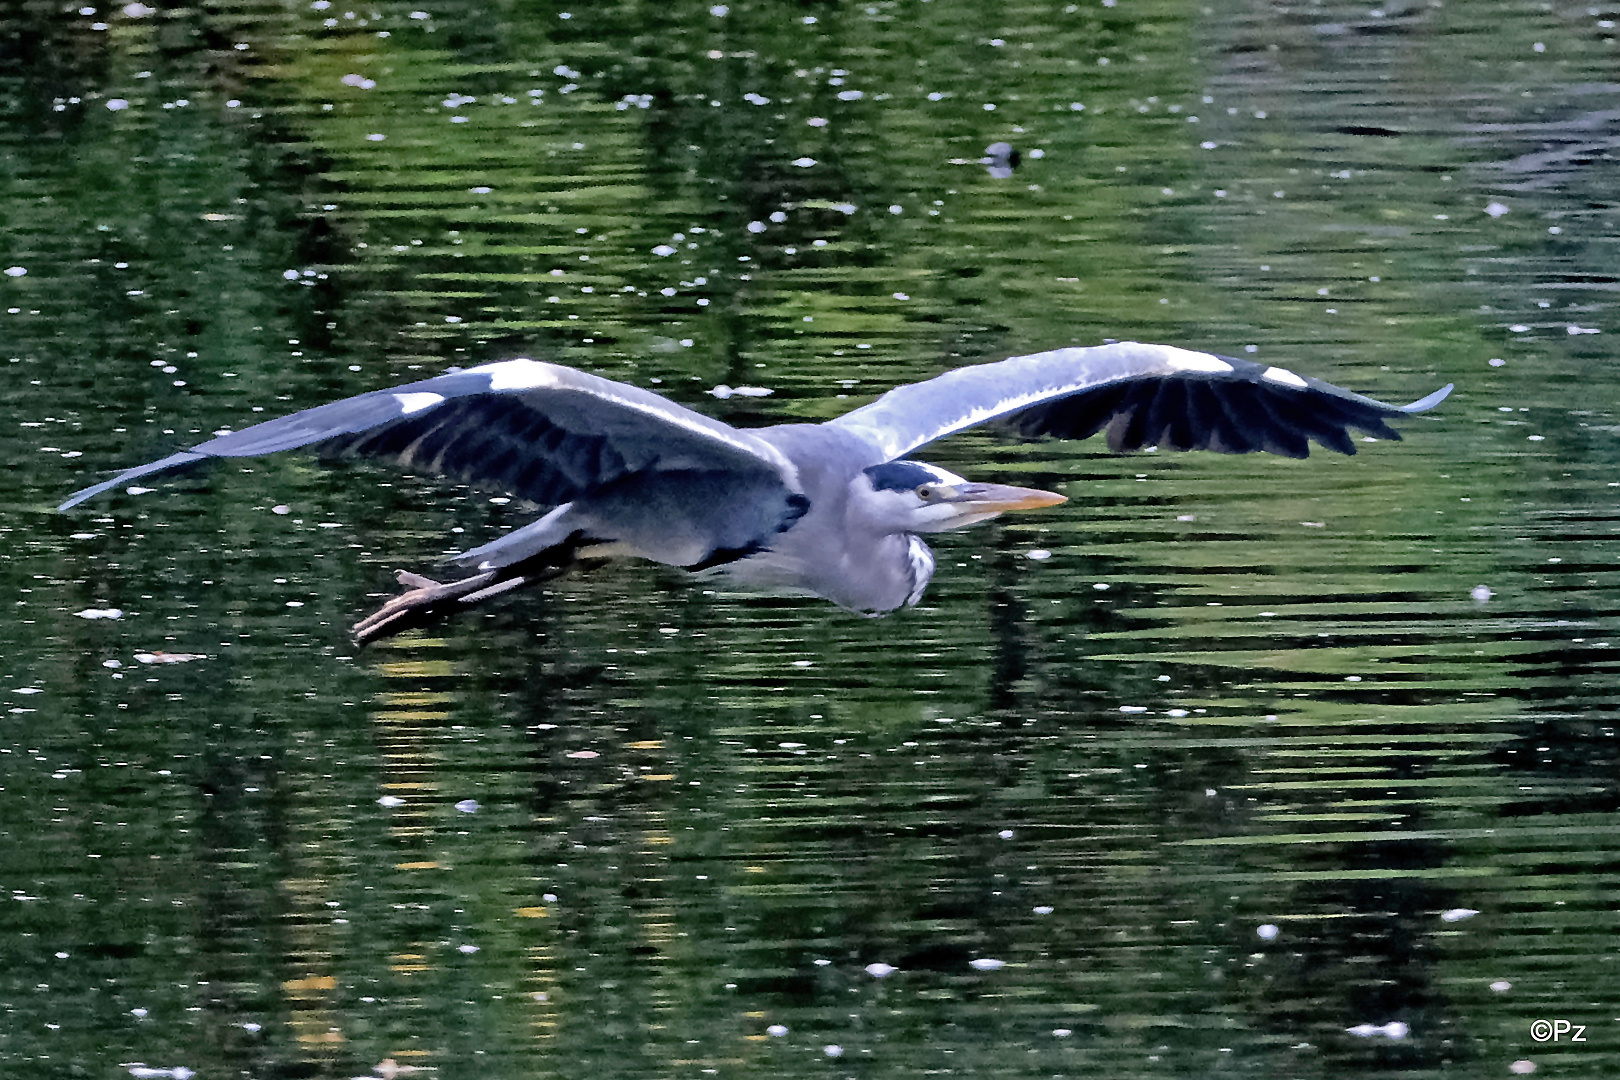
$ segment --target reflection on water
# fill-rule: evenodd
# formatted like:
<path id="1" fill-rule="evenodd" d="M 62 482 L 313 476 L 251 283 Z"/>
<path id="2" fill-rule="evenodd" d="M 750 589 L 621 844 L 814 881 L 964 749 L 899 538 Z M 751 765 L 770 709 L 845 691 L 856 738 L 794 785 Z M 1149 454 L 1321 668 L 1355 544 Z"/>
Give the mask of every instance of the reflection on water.
<path id="1" fill-rule="evenodd" d="M 12 438 L 5 443 L 5 737 L 0 739 L 0 884 L 6 892 L 0 1060 L 40 1075 L 863 1075 L 1605 1074 L 1615 1006 L 1614 496 L 1612 13 L 1481 2 L 1404 8 L 1121 5 L 550 5 L 349 8 L 327 5 L 6 12 L 0 72 L 0 328 Z M 101 471 L 157 457 L 208 432 L 460 365 L 531 354 L 636 382 L 738 424 L 824 418 L 949 365 L 1110 336 L 1166 340 L 1279 362 L 1394 401 L 1457 381 L 1447 405 L 1353 458 L 1110 457 L 1091 445 L 954 439 L 934 459 L 968 476 L 1064 490 L 1070 505 L 939 541 L 940 572 L 921 608 L 865 621 L 812 601 L 729 596 L 656 568 L 611 569 L 363 653 L 343 633 L 409 567 L 523 521 L 523 511 L 447 485 L 297 459 L 236 462 L 66 516 L 48 509 Z M 996 142 L 1021 151 L 1009 176 L 986 171 Z"/>

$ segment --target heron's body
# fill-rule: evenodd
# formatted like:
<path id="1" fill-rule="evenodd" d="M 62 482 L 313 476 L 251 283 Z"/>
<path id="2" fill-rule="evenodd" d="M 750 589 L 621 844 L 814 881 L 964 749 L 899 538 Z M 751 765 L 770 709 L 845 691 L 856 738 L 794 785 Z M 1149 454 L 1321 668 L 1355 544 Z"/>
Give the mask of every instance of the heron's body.
<path id="1" fill-rule="evenodd" d="M 144 475 L 214 457 L 251 456 L 307 446 L 329 453 L 385 459 L 416 470 L 499 488 L 548 509 L 532 523 L 450 560 L 475 572 L 445 585 L 402 571 L 399 580 L 413 588 L 355 628 L 361 640 L 399 630 L 431 614 L 609 558 L 636 557 L 721 575 L 750 587 L 815 594 L 853 611 L 880 614 L 919 601 L 935 565 L 921 534 L 963 527 L 1007 511 L 1062 503 L 1060 494 L 970 481 L 909 457 L 916 448 L 971 426 L 992 422 L 1018 435 L 1083 438 L 1102 430 L 1116 452 L 1151 446 L 1307 456 L 1309 440 L 1354 454 L 1349 428 L 1398 440 L 1385 418 L 1427 410 L 1444 398 L 1450 386 L 1408 406 L 1392 406 L 1283 369 L 1166 346 L 1121 343 L 1050 351 L 961 369 L 898 389 L 829 422 L 739 430 L 644 390 L 565 367 L 524 359 L 499 362 L 350 398 L 250 427 L 136 468 L 75 494 L 62 508 Z"/>
<path id="2" fill-rule="evenodd" d="M 864 512 L 862 480 L 866 468 L 884 463 L 880 451 L 858 436 L 825 425 L 785 425 L 762 430 L 758 434 L 796 463 L 801 487 L 809 505 L 803 515 L 762 549 L 716 569 L 727 579 L 756 589 L 800 592 L 821 596 L 846 609 L 868 613 L 885 613 L 918 600 L 932 573 L 933 561 L 925 543 L 913 533 L 896 532 Z"/>

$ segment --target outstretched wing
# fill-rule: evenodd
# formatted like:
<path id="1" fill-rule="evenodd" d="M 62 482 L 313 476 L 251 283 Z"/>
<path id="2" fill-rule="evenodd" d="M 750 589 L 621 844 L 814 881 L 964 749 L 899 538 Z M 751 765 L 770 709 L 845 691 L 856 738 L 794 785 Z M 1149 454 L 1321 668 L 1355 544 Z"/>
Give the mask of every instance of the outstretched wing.
<path id="1" fill-rule="evenodd" d="M 898 387 L 869 404 L 828 422 L 878 445 L 891 461 L 920 446 L 975 425 L 993 422 L 1019 435 L 1083 439 L 1106 429 L 1109 448 L 1119 453 L 1155 445 L 1179 450 L 1206 449 L 1229 453 L 1264 451 L 1299 458 L 1307 457 L 1309 440 L 1349 455 L 1355 453 L 1350 428 L 1384 439 L 1400 439 L 1385 418 L 1429 410 L 1450 394 L 1451 384 L 1408 406 L 1393 406 L 1281 368 L 1162 345 L 1123 342 L 1103 346 L 1067 348 L 958 369 L 924 382 Z"/>
<path id="2" fill-rule="evenodd" d="M 660 471 L 735 475 L 757 492 L 762 481 L 788 498 L 801 490 L 794 465 L 775 447 L 749 434 L 685 408 L 651 392 L 569 368 L 517 358 L 356 396 L 255 425 L 125 472 L 74 494 L 59 508 L 65 510 L 97 494 L 149 474 L 211 457 L 254 456 L 301 447 L 314 447 L 327 454 L 356 455 L 393 462 L 408 469 L 499 488 L 542 505 L 558 505 L 637 474 Z"/>

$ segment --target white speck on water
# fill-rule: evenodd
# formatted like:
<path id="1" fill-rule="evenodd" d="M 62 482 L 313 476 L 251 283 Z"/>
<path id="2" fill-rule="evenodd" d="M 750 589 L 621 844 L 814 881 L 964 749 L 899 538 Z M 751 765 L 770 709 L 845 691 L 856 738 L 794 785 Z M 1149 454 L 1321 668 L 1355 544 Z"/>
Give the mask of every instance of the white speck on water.
<path id="1" fill-rule="evenodd" d="M 271 507 L 271 512 L 278 515 L 285 515 L 290 514 L 291 510 L 290 507 L 284 504 L 279 504 Z"/>
<path id="2" fill-rule="evenodd" d="M 1053 913 L 1055 909 L 1049 905 L 1038 905 L 1032 909 L 1035 914 L 1042 915 L 1049 915 Z"/>
<path id="3" fill-rule="evenodd" d="M 1440 913 L 1441 920 L 1448 923 L 1464 921 L 1480 914 L 1480 910 L 1465 908 L 1453 908 Z"/>
<path id="4" fill-rule="evenodd" d="M 774 1037 L 781 1037 L 789 1033 L 789 1029 L 786 1025 L 780 1024 L 772 1024 L 766 1028 L 767 1034 Z"/>
<path id="5" fill-rule="evenodd" d="M 813 166 L 817 163 L 815 158 L 803 156 L 793 160 L 792 164 L 801 168 L 808 168 Z"/>
<path id="6" fill-rule="evenodd" d="M 870 975 L 875 978 L 882 979 L 898 970 L 896 967 L 883 962 L 874 962 L 867 965 L 864 970 Z"/>
<path id="7" fill-rule="evenodd" d="M 470 944 L 458 945 L 458 951 L 466 955 L 471 955 L 480 951 L 480 947 Z"/>
<path id="8" fill-rule="evenodd" d="M 1004 840 L 1011 840 L 1016 836 L 1015 831 L 1011 829 L 1002 829 L 997 834 L 998 838 Z"/>
<path id="9" fill-rule="evenodd" d="M 455 802 L 454 807 L 457 811 L 468 814 L 476 813 L 480 808 L 480 804 L 474 799 L 469 798 Z"/>
<path id="10" fill-rule="evenodd" d="M 367 141 L 377 142 L 386 141 L 386 135 L 382 133 L 370 133 L 365 136 Z"/>
<path id="11" fill-rule="evenodd" d="M 397 808 L 405 805 L 406 801 L 402 798 L 390 795 L 385 795 L 378 798 L 376 801 L 378 805 L 384 808 L 389 809 Z"/>
<path id="12" fill-rule="evenodd" d="M 827 1044 L 823 1049 L 824 1055 L 830 1058 L 840 1057 L 844 1052 L 842 1047 L 836 1044 Z M 806 22 L 813 21 L 813 17 L 807 17 Z"/>
<path id="13" fill-rule="evenodd" d="M 662 257 L 667 257 L 676 254 L 678 249 L 673 246 L 666 244 L 661 244 L 651 249 L 652 254 Z"/>
<path id="14" fill-rule="evenodd" d="M 1280 931 L 1278 925 L 1268 923 L 1258 926 L 1256 930 L 1257 936 L 1263 940 L 1273 940 L 1278 937 Z"/>
<path id="15" fill-rule="evenodd" d="M 1469 595 L 1475 602 L 1483 604 L 1491 600 L 1494 595 L 1494 591 L 1488 586 L 1482 584 L 1476 586 L 1471 589 Z"/>
<path id="16" fill-rule="evenodd" d="M 1147 707 L 1143 706 L 1126 705 L 1119 707 L 1119 711 L 1123 714 L 1142 714 L 1148 711 Z"/>
<path id="17" fill-rule="evenodd" d="M 1056 1028 L 1052 1030 L 1052 1036 L 1059 1038 L 1065 1038 L 1069 1037 L 1073 1034 L 1072 1029 L 1064 1028 Z"/>
<path id="18" fill-rule="evenodd" d="M 1526 1059 L 1517 1059 L 1508 1066 L 1510 1072 L 1516 1075 L 1526 1075 L 1534 1073 L 1537 1067 L 1533 1061 Z"/>
<path id="19" fill-rule="evenodd" d="M 1496 980 L 1489 984 L 1489 988 L 1492 992 L 1501 993 L 1508 991 L 1512 988 L 1512 983 L 1507 980 Z"/>
<path id="20" fill-rule="evenodd" d="M 1026 553 L 1026 558 L 1036 561 L 1043 561 L 1051 558 L 1052 554 L 1049 550 L 1036 548 L 1031 550 Z"/>
<path id="21" fill-rule="evenodd" d="M 105 619 L 114 620 L 122 618 L 124 614 L 123 609 L 110 608 L 88 608 L 75 612 L 76 616 L 87 619 Z"/>
<path id="22" fill-rule="evenodd" d="M 1405 1038 L 1410 1030 L 1406 1023 L 1399 1021 L 1392 1021 L 1383 1025 L 1375 1025 L 1368 1023 L 1364 1023 L 1345 1029 L 1348 1033 L 1363 1038 L 1381 1036 L 1397 1041 Z"/>
<path id="23" fill-rule="evenodd" d="M 981 971 L 994 971 L 999 970 L 1005 966 L 1006 962 L 1000 959 L 988 958 L 977 958 L 969 961 L 969 965 L 975 969 Z"/>
<path id="24" fill-rule="evenodd" d="M 111 98 L 106 103 L 106 108 L 111 111 L 122 111 L 130 108 L 130 103 L 127 99 L 117 98 Z"/>
<path id="25" fill-rule="evenodd" d="M 1493 201 L 1484 206 L 1484 212 L 1493 218 L 1498 218 L 1507 214 L 1510 212 L 1510 208 L 1506 205 L 1498 201 Z"/>
<path id="26" fill-rule="evenodd" d="M 600 756 L 598 752 L 590 750 L 580 750 L 567 753 L 565 756 L 571 759 L 582 760 L 587 760 L 596 758 Z"/>
<path id="27" fill-rule="evenodd" d="M 28 271 L 26 268 L 19 265 L 15 265 L 5 269 L 5 274 L 10 277 L 17 278 L 27 275 Z"/>

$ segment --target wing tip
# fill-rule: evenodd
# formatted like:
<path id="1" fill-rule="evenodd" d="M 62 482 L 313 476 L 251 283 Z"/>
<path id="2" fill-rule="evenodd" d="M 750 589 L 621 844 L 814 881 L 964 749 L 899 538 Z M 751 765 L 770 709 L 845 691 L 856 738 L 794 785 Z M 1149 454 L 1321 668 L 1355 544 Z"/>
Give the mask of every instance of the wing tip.
<path id="1" fill-rule="evenodd" d="M 1399 407 L 1399 411 L 1410 414 L 1420 413 L 1431 410 L 1445 400 L 1454 389 L 1455 383 L 1449 383 L 1436 391 L 1408 405 Z"/>
<path id="2" fill-rule="evenodd" d="M 56 507 L 57 512 L 65 512 L 116 484 L 116 479 L 92 486 L 76 492 Z"/>
<path id="3" fill-rule="evenodd" d="M 57 512 L 65 512 L 88 500 L 113 488 L 146 475 L 204 459 L 210 455 L 189 451 L 182 451 L 155 462 L 127 470 L 114 477 L 76 492 L 57 507 Z"/>

